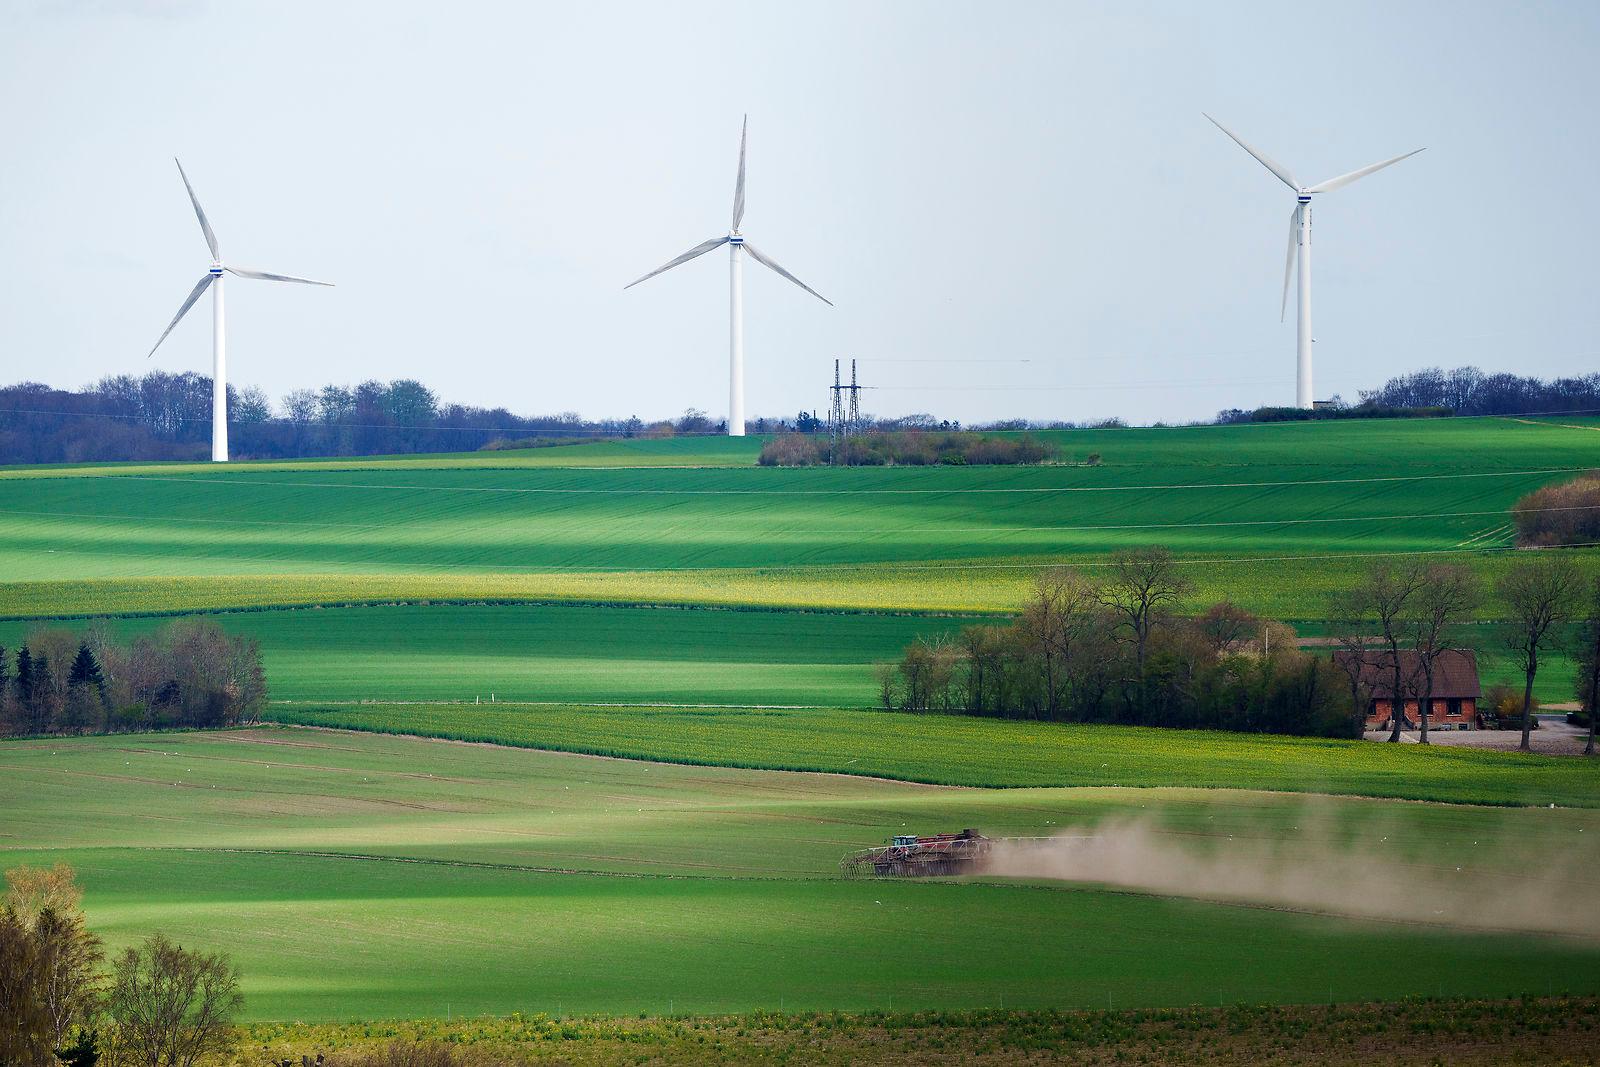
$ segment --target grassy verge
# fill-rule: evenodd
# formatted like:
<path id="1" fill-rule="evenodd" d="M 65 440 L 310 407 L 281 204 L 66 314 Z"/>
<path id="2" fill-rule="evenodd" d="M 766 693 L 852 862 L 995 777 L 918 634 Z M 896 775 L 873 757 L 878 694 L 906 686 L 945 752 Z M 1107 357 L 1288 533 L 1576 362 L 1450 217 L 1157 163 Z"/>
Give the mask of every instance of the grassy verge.
<path id="1" fill-rule="evenodd" d="M 1070 725 L 850 710 L 499 705 L 307 705 L 273 707 L 272 718 L 287 723 L 436 737 L 689 764 L 835 772 L 944 784 L 980 786 L 1187 786 L 1315 792 L 1498 805 L 1600 807 L 1600 761 L 1447 748 L 1095 725 Z"/>

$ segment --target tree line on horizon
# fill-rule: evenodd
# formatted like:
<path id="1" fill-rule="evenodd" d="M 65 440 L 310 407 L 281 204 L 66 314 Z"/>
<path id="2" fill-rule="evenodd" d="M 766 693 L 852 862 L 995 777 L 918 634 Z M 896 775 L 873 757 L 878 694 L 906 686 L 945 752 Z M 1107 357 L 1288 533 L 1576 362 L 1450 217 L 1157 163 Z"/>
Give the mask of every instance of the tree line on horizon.
<path id="1" fill-rule="evenodd" d="M 228 386 L 229 435 L 237 456 L 262 459 L 471 451 L 488 448 L 529 447 L 602 439 L 723 433 L 725 424 L 693 408 L 677 417 L 646 421 L 637 417 L 588 419 L 572 412 L 520 417 L 504 407 L 489 408 L 446 402 L 420 381 L 400 379 L 292 390 L 274 404 L 260 388 Z M 153 371 L 144 375 L 111 375 L 79 390 L 59 389 L 33 381 L 0 387 L 0 464 L 205 459 L 209 454 L 212 379 L 202 374 Z M 1362 392 L 1359 405 L 1342 403 L 1315 413 L 1293 409 L 1225 410 L 1214 421 L 1224 423 L 1280 417 L 1356 417 L 1415 413 L 1481 415 L 1600 410 L 1600 374 L 1546 380 L 1467 367 L 1449 371 L 1432 368 L 1393 378 L 1378 389 Z M 823 434 L 828 427 L 814 412 L 801 411 L 793 416 L 756 418 L 748 426 L 753 433 Z M 957 431 L 961 422 L 919 413 L 895 418 L 868 418 L 869 429 L 888 431 Z M 1124 425 L 1120 418 L 1088 421 L 1010 419 L 971 428 L 999 431 Z"/>
<path id="2" fill-rule="evenodd" d="M 1435 366 L 1392 378 L 1378 389 L 1360 391 L 1358 403 L 1352 404 L 1337 396 L 1313 409 L 1266 407 L 1253 410 L 1227 409 L 1217 414 L 1217 423 L 1296 421 L 1318 419 L 1520 415 L 1547 413 L 1600 413 L 1600 373 L 1545 379 L 1502 372 L 1489 374 L 1471 365 L 1446 371 Z"/>

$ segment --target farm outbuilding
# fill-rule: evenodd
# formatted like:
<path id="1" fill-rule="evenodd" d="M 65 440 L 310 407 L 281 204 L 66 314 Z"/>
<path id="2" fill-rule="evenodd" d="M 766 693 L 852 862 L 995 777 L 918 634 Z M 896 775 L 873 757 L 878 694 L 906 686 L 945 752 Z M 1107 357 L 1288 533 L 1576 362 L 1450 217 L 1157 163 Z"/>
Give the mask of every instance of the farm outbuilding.
<path id="1" fill-rule="evenodd" d="M 1446 649 L 1436 655 L 1429 721 L 1430 729 L 1474 729 L 1478 724 L 1478 702 L 1481 691 L 1475 653 L 1469 649 Z M 1366 695 L 1365 724 L 1368 730 L 1390 730 L 1396 701 L 1394 690 L 1394 658 L 1389 652 L 1372 650 L 1360 655 L 1359 674 L 1360 689 Z M 1401 705 L 1404 718 L 1403 729 L 1416 729 L 1419 723 L 1421 698 L 1427 687 L 1421 657 L 1413 650 L 1401 650 L 1400 655 Z M 1342 669 L 1349 670 L 1357 653 L 1342 650 L 1334 653 L 1334 660 Z"/>

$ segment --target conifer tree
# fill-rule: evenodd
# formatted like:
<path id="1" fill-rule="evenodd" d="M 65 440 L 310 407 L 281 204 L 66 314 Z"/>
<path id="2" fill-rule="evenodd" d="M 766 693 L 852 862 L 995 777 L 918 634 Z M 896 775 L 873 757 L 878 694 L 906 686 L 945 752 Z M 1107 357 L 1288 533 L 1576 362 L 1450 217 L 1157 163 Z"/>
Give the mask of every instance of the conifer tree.
<path id="1" fill-rule="evenodd" d="M 103 694 L 104 680 L 101 669 L 92 652 L 86 643 L 81 643 L 71 668 L 69 676 L 69 688 L 90 687 Z"/>
<path id="2" fill-rule="evenodd" d="M 34 673 L 31 654 L 29 649 L 25 643 L 20 649 L 17 656 L 17 670 L 15 684 L 15 693 L 18 703 L 25 706 L 31 699 Z"/>
<path id="3" fill-rule="evenodd" d="M 106 694 L 104 678 L 100 667 L 87 643 L 81 643 L 68 675 L 67 710 L 67 727 L 74 729 L 81 729 L 91 725 L 96 720 L 102 718 L 106 707 Z"/>

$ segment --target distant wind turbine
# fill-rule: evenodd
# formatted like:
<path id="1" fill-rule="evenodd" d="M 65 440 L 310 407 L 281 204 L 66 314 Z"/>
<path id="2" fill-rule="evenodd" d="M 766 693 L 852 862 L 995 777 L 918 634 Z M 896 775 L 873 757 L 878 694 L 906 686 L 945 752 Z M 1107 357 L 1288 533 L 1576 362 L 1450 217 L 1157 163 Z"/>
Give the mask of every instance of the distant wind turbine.
<path id="1" fill-rule="evenodd" d="M 746 141 L 748 121 L 746 116 L 742 129 L 739 162 L 732 216 L 732 226 L 728 235 L 707 240 L 625 287 L 629 288 L 725 244 L 730 246 L 730 390 L 728 436 L 745 436 L 743 366 L 742 253 L 747 252 L 752 258 L 831 306 L 830 302 L 741 236 L 740 227 L 745 209 L 745 173 Z"/>
<path id="2" fill-rule="evenodd" d="M 209 286 L 213 294 L 213 380 L 212 415 L 212 461 L 228 462 L 225 317 L 223 276 L 225 272 L 244 278 L 327 286 L 331 283 L 238 267 L 223 266 L 215 234 L 179 162 L 175 159 L 212 257 L 211 265 L 182 304 L 174 318 L 149 352 L 149 359 Z"/>
<path id="3" fill-rule="evenodd" d="M 1310 409 L 1313 405 L 1312 327 L 1311 322 L 1311 200 L 1314 195 L 1334 191 L 1422 151 L 1418 149 L 1309 186 L 1304 185 L 1288 170 L 1253 147 L 1208 114 L 1204 116 L 1296 193 L 1297 201 L 1290 220 L 1280 321 L 1285 316 L 1291 269 L 1295 269 L 1298 250 L 1298 298 L 1296 407 Z"/>

